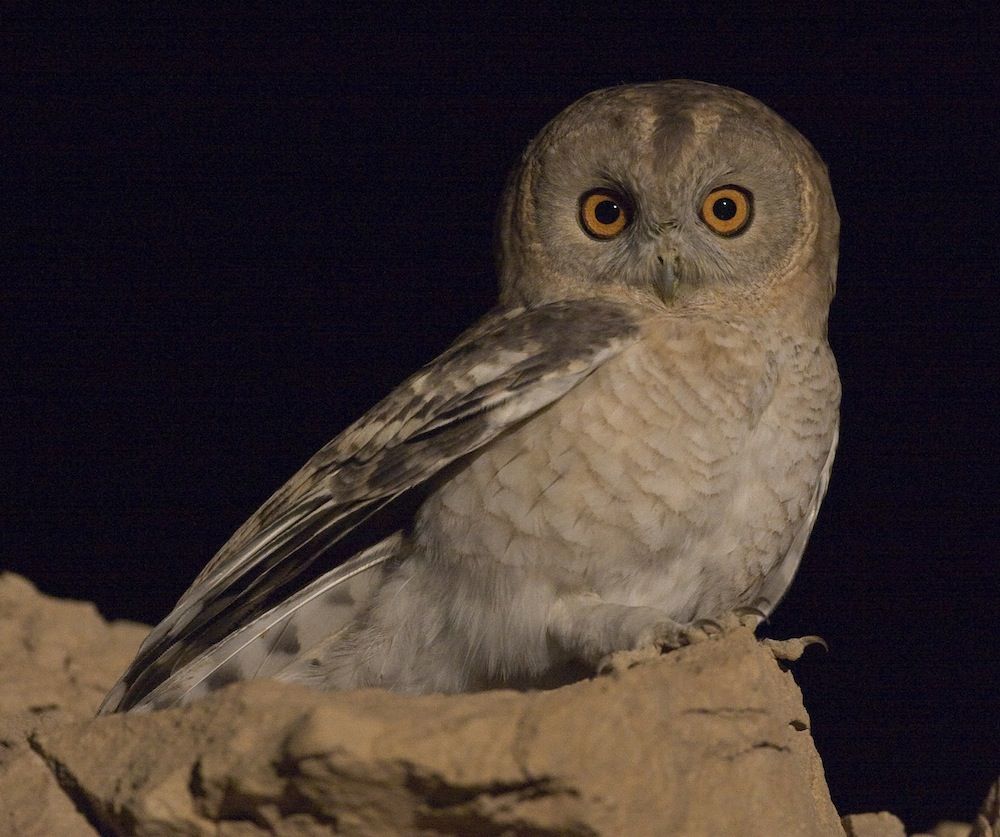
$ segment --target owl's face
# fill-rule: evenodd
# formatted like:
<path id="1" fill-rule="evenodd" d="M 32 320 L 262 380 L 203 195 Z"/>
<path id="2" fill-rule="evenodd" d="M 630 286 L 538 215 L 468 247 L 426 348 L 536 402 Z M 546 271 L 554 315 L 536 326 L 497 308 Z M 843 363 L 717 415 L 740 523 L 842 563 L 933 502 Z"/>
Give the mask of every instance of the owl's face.
<path id="1" fill-rule="evenodd" d="M 697 82 L 678 81 L 601 90 L 576 102 L 549 124 L 529 147 L 510 184 L 500 218 L 499 243 L 502 295 L 505 302 L 532 303 L 559 296 L 602 293 L 650 296 L 666 305 L 695 305 L 704 300 L 766 298 L 780 285 L 794 284 L 825 312 L 832 296 L 838 221 L 824 166 L 807 141 L 772 111 L 743 93 Z"/>

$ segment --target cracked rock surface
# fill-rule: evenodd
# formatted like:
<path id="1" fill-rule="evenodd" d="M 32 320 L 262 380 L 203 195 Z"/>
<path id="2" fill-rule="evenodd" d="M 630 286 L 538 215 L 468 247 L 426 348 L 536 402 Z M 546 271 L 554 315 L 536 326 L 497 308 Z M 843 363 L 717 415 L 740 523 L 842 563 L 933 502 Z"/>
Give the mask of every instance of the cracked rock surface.
<path id="1" fill-rule="evenodd" d="M 845 828 L 832 805 L 798 687 L 748 630 L 739 630 L 608 676 L 547 692 L 499 691 L 457 696 L 403 696 L 375 690 L 327 694 L 271 682 L 236 683 L 189 707 L 133 716 L 92 717 L 103 694 L 131 658 L 147 628 L 129 623 L 105 623 L 90 605 L 43 597 L 24 578 L 0 575 L 0 833 L 23 835 L 132 834 L 136 835 L 505 834 L 562 835 L 645 834 L 844 835 Z M 858 833 L 871 834 L 877 822 L 857 820 Z"/>

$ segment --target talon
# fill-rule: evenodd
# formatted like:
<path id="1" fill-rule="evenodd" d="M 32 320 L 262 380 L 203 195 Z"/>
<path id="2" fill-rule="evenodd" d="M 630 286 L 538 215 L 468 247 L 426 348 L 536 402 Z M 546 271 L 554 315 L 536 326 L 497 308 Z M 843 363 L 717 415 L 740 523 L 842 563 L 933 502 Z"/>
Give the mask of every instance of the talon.
<path id="1" fill-rule="evenodd" d="M 829 647 L 826 641 L 821 637 L 817 635 L 811 635 L 800 638 L 806 647 L 813 644 L 821 646 L 825 652 L 829 652 Z"/>
<path id="2" fill-rule="evenodd" d="M 649 660 L 657 658 L 662 655 L 662 651 L 657 645 L 652 646 L 646 646 L 630 650 L 623 650 L 610 653 L 600 660 L 596 668 L 597 675 L 601 676 L 623 672 Z"/>
<path id="3" fill-rule="evenodd" d="M 705 618 L 697 620 L 690 625 L 693 629 L 700 630 L 709 635 L 717 635 L 723 633 L 723 627 L 714 619 Z"/>
<path id="4" fill-rule="evenodd" d="M 759 608 L 754 605 L 738 607 L 734 612 L 741 621 L 748 617 L 752 618 L 756 624 L 746 626 L 755 629 L 767 620 L 767 615 Z"/>

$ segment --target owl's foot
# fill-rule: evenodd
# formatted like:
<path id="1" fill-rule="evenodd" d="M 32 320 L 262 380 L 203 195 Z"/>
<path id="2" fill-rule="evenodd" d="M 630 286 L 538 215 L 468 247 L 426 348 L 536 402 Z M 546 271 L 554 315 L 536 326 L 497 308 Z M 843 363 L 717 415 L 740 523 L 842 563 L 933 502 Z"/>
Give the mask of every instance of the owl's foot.
<path id="1" fill-rule="evenodd" d="M 603 674 L 626 670 L 672 650 L 713 638 L 720 637 L 736 629 L 748 628 L 753 632 L 766 617 L 764 613 L 756 607 L 741 607 L 712 619 L 699 619 L 687 625 L 674 622 L 662 622 L 652 625 L 643 632 L 634 648 L 609 653 L 597 665 L 597 674 Z"/>
<path id="2" fill-rule="evenodd" d="M 766 599 L 758 599 L 754 606 L 738 608 L 716 620 L 700 620 L 694 624 L 707 623 L 710 628 L 717 628 L 720 634 L 741 626 L 755 630 L 767 618 L 763 608 L 770 609 L 771 603 Z M 820 645 L 825 651 L 829 650 L 827 643 L 822 637 L 815 635 L 779 640 L 768 638 L 759 641 L 770 650 L 777 660 L 791 662 L 798 660 L 810 645 Z"/>
<path id="3" fill-rule="evenodd" d="M 567 657 L 594 667 L 598 674 L 624 670 L 673 650 L 727 634 L 738 629 L 754 631 L 766 617 L 765 611 L 757 606 L 740 607 L 711 619 L 702 619 L 686 624 L 672 620 L 664 612 L 650 607 L 630 606 L 602 601 L 595 593 L 566 595 L 554 603 L 550 612 L 547 631 L 549 638 L 562 648 Z M 819 638 L 807 637 L 800 640 L 788 640 L 784 644 L 767 641 L 772 652 L 784 659 L 790 659 Z M 758 604 L 769 609 L 771 604 L 761 599 Z"/>
<path id="4" fill-rule="evenodd" d="M 643 630 L 633 648 L 615 651 L 604 656 L 597 665 L 597 674 L 603 674 L 626 670 L 669 651 L 707 639 L 711 634 L 702 626 L 693 624 L 689 626 L 670 621 L 654 623 Z"/>

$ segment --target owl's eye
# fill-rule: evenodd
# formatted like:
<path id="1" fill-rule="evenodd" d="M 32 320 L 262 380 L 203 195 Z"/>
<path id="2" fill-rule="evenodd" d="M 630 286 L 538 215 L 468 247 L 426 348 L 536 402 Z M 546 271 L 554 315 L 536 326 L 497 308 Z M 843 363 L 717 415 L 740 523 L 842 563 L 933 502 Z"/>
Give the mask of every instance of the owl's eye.
<path id="1" fill-rule="evenodd" d="M 630 223 L 632 215 L 631 206 L 627 198 L 614 190 L 604 189 L 594 189 L 584 194 L 580 200 L 580 222 L 585 232 L 592 237 L 601 240 L 611 239 L 620 234 Z"/>
<path id="2" fill-rule="evenodd" d="M 705 198 L 701 207 L 701 218 L 712 231 L 721 236 L 733 236 L 743 231 L 749 224 L 752 218 L 752 194 L 740 186 L 728 185 L 712 190 Z"/>

